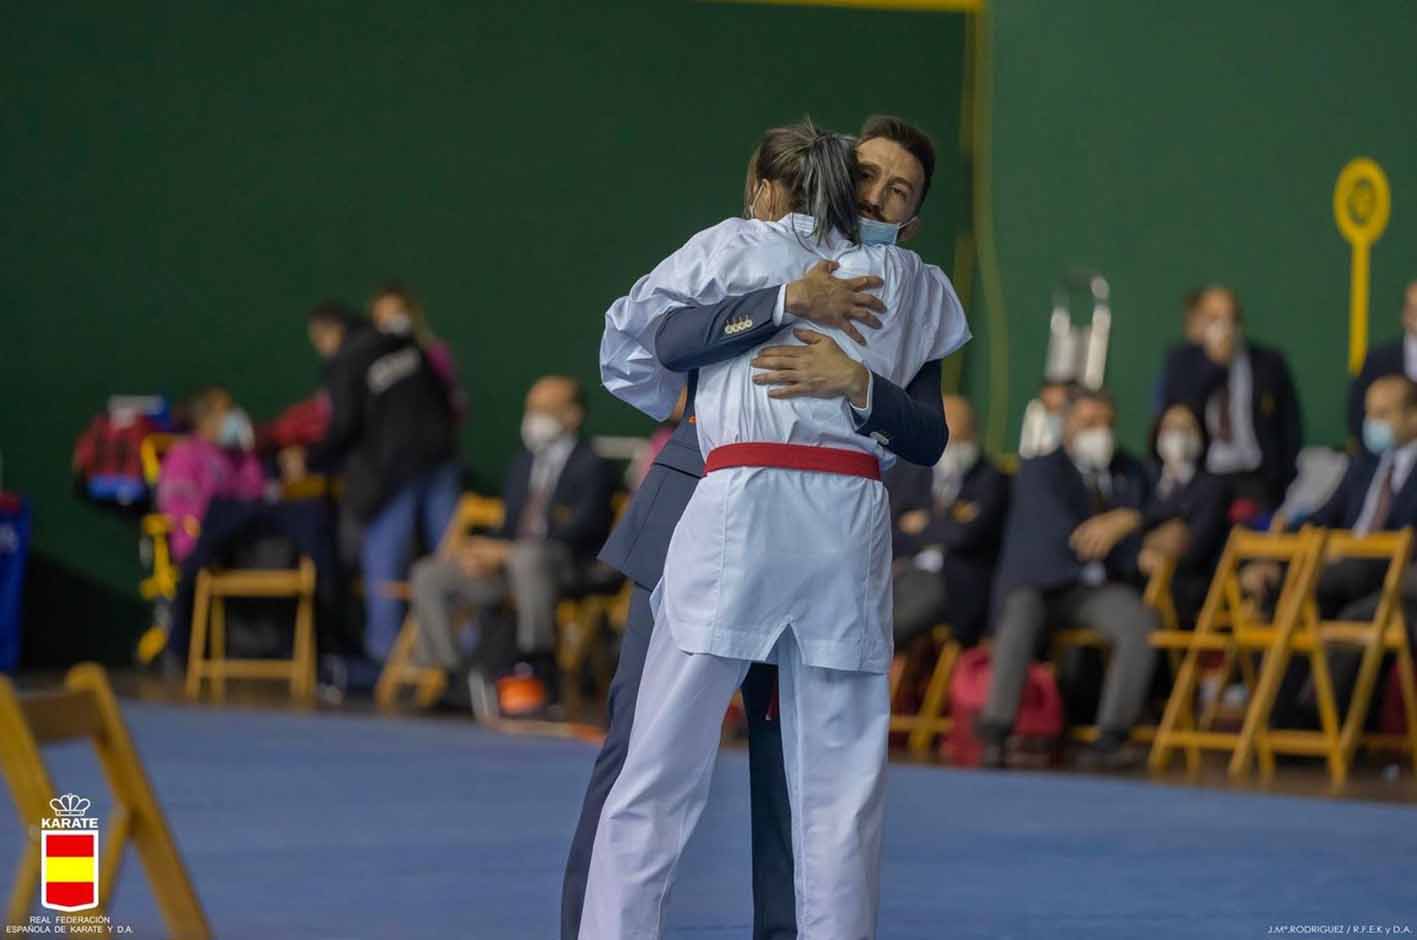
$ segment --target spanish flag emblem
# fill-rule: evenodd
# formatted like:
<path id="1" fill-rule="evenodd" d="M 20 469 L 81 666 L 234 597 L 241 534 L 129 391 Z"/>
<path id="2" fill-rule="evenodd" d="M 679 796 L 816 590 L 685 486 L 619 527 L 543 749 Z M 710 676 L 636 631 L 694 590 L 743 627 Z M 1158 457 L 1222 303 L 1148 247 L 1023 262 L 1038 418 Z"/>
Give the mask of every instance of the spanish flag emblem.
<path id="1" fill-rule="evenodd" d="M 43 831 L 42 838 L 42 905 L 48 909 L 72 912 L 90 909 L 98 906 L 98 831 L 73 832 Z"/>

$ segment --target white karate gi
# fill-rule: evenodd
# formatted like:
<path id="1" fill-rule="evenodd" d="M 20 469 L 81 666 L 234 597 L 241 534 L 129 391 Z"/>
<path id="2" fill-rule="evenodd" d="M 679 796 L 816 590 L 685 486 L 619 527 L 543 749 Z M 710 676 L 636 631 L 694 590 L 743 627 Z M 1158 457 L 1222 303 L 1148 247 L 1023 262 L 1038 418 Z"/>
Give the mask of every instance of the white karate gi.
<path id="1" fill-rule="evenodd" d="M 806 940 L 857 940 L 874 936 L 878 893 L 879 843 L 889 707 L 886 675 L 892 654 L 889 509 L 883 484 L 862 477 L 774 468 L 736 467 L 714 471 L 699 483 L 671 540 L 663 578 L 654 595 L 656 625 L 642 680 L 626 763 L 606 802 L 594 846 L 580 935 L 583 940 L 658 938 L 673 868 L 707 798 L 722 714 L 752 660 L 777 662 L 784 752 L 792 812 L 799 933 Z M 902 386 L 926 363 L 956 350 L 970 336 L 957 298 L 943 272 L 896 246 L 857 246 L 832 232 L 823 244 L 811 237 L 812 218 L 792 214 L 776 223 L 731 219 L 696 235 L 609 309 L 602 349 L 602 372 L 607 389 L 651 414 L 666 415 L 684 380 L 660 367 L 651 352 L 656 321 L 673 307 L 708 303 L 798 278 L 823 257 L 840 262 L 838 276 L 879 275 L 887 312 L 862 348 L 839 331 L 811 325 L 873 371 Z M 887 466 L 893 457 L 878 442 L 857 433 L 844 399 L 769 399 L 766 388 L 752 384 L 751 353 L 700 370 L 694 408 L 702 451 L 736 442 L 777 442 L 865 451 Z M 781 333 L 770 343 L 797 344 L 791 333 Z"/>

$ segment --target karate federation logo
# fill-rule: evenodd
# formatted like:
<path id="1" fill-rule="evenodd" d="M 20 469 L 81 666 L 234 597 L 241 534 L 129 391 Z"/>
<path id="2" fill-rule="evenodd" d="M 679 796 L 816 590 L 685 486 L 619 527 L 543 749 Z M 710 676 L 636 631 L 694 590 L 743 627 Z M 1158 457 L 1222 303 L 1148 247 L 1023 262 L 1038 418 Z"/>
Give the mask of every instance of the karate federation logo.
<path id="1" fill-rule="evenodd" d="M 73 794 L 67 794 L 49 801 L 54 816 L 42 819 L 42 874 L 41 905 L 47 909 L 68 912 L 82 911 L 97 907 L 99 895 L 98 864 L 99 822 L 97 818 L 86 816 L 92 801 Z"/>

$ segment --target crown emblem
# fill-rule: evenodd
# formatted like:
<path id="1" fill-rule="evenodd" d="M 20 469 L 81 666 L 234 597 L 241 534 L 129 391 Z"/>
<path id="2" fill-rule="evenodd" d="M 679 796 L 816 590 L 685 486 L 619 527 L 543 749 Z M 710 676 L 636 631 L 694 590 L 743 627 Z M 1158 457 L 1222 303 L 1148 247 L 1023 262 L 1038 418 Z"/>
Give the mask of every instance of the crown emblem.
<path id="1" fill-rule="evenodd" d="M 52 811 L 59 817 L 83 817 L 91 805 L 91 800 L 70 793 L 50 800 L 49 804 Z"/>

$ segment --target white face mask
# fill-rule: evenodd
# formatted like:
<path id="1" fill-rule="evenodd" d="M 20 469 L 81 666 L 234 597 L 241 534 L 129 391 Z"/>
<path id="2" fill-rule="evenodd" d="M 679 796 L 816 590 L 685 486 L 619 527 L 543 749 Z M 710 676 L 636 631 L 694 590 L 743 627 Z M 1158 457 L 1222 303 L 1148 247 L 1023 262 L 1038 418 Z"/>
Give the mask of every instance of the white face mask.
<path id="1" fill-rule="evenodd" d="M 1115 442 L 1112 430 L 1108 428 L 1092 428 L 1076 433 L 1068 450 L 1075 461 L 1093 470 L 1104 470 L 1110 465 L 1115 451 Z"/>
<path id="2" fill-rule="evenodd" d="M 1162 462 L 1169 466 L 1188 466 L 1194 463 L 1200 454 L 1201 442 L 1199 435 L 1187 430 L 1167 430 L 1160 433 L 1157 440 L 1157 450 Z"/>
<path id="3" fill-rule="evenodd" d="M 933 480 L 932 487 L 935 496 L 945 502 L 953 502 L 957 497 L 963 478 L 979 459 L 979 445 L 973 441 L 952 441 L 947 446 L 940 459 L 933 469 L 932 476 Z"/>
<path id="4" fill-rule="evenodd" d="M 565 433 L 561 423 L 551 416 L 540 412 L 528 412 L 524 416 L 521 428 L 521 437 L 526 448 L 534 454 L 538 454 L 557 441 Z"/>
<path id="5" fill-rule="evenodd" d="M 250 450 L 254 445 L 254 432 L 250 419 L 241 408 L 232 408 L 225 415 L 217 442 L 220 447 L 230 450 Z"/>

